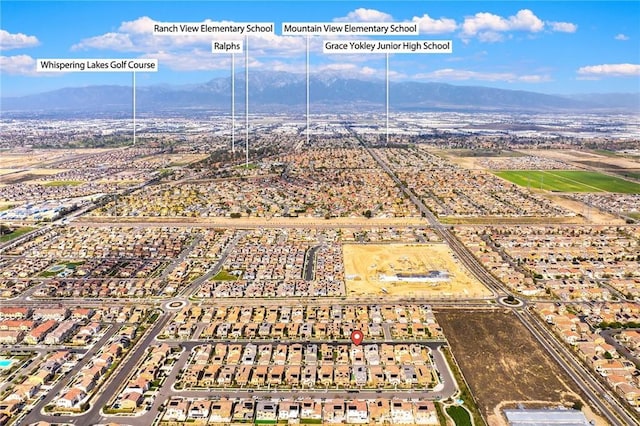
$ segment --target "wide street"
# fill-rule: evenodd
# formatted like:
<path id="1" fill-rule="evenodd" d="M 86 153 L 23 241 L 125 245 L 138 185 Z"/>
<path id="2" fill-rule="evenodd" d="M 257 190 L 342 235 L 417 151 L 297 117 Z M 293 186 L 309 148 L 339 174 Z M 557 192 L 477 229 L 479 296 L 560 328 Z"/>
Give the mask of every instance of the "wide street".
<path id="1" fill-rule="evenodd" d="M 118 328 L 113 324 L 96 344 L 87 350 L 76 350 L 83 357 L 63 378 L 56 382 L 44 398 L 21 421 L 21 425 L 39 421 L 64 422 L 86 425 L 116 421 L 138 426 L 151 424 L 158 414 L 161 406 L 171 397 L 200 398 L 269 398 L 274 400 L 304 398 L 330 399 L 335 398 L 374 399 L 380 397 L 414 399 L 444 400 L 457 394 L 458 387 L 440 349 L 447 341 L 420 338 L 402 339 L 392 337 L 389 324 L 383 324 L 383 337 L 365 343 L 379 343 L 398 344 L 419 343 L 429 347 L 442 382 L 433 389 L 358 388 L 342 389 L 328 387 L 302 388 L 264 387 L 254 389 L 231 387 L 179 390 L 174 387 L 176 380 L 186 367 L 194 347 L 204 344 L 227 343 L 248 344 L 275 343 L 274 338 L 241 339 L 198 338 L 205 324 L 199 324 L 192 338 L 178 339 L 157 339 L 178 309 L 185 307 L 226 307 L 363 306 L 404 304 L 427 305 L 436 308 L 469 310 L 482 309 L 507 309 L 512 311 L 553 359 L 573 380 L 588 404 L 612 425 L 628 425 L 637 423 L 638 417 L 572 353 L 570 349 L 556 337 L 541 319 L 529 310 L 532 300 L 517 300 L 512 304 L 505 303 L 505 298 L 516 296 L 484 267 L 454 234 L 448 226 L 442 224 L 420 199 L 398 177 L 385 161 L 362 139 L 353 133 L 372 157 L 416 206 L 422 218 L 385 220 L 355 219 L 343 223 L 353 228 L 364 228 L 378 225 L 395 226 L 430 227 L 451 249 L 457 259 L 493 294 L 486 298 L 445 297 L 433 299 L 391 296 L 268 298 L 261 297 L 198 299 L 194 297 L 199 287 L 220 272 L 225 261 L 252 227 L 272 228 L 309 226 L 320 229 L 333 229 L 342 222 L 318 218 L 310 220 L 291 220 L 282 218 L 251 220 L 207 220 L 191 222 L 179 220 L 143 220 L 134 217 L 124 220 L 85 218 L 71 222 L 69 226 L 107 227 L 119 225 L 142 227 L 174 226 L 229 227 L 240 229 L 225 246 L 216 262 L 209 266 L 204 274 L 179 290 L 174 298 L 165 297 L 105 299 L 73 298 L 37 299 L 32 297 L 37 285 L 13 299 L 0 301 L 0 306 L 21 306 L 34 307 L 54 305 L 70 307 L 103 305 L 110 306 L 137 305 L 160 310 L 156 322 L 149 326 L 90 401 L 90 410 L 78 415 L 59 414 L 49 415 L 43 410 L 91 359 Z M 135 416 L 105 415 L 102 410 L 114 397 L 144 357 L 149 346 L 161 342 L 166 343 L 182 351 L 158 390 L 150 407 Z M 307 250 L 303 267 L 303 279 L 310 282 L 316 278 L 316 256 L 323 247 L 322 243 Z M 196 236 L 165 269 L 160 278 L 165 279 L 175 267 L 185 260 L 192 249 L 201 242 L 203 236 Z M 276 343 L 335 344 L 350 344 L 348 339 L 337 340 L 301 339 L 294 336 L 278 339 Z M 44 352 L 63 347 L 34 348 L 24 345 L 14 349 L 36 352 L 40 358 Z M 7 250 L 31 237 L 25 236 L 1 249 Z M 30 235 L 45 233 L 46 227 Z"/>
<path id="2" fill-rule="evenodd" d="M 564 345 L 560 343 L 548 328 L 547 329 L 539 318 L 520 307 L 514 308 L 519 319 L 558 364 L 565 370 L 587 397 L 590 404 L 598 410 L 611 424 L 624 426 L 636 423 L 638 419 L 637 413 L 632 414 L 628 408 L 602 384 L 593 378 L 593 374 L 572 355 Z M 451 248 L 470 271 L 499 298 L 503 295 L 514 295 L 489 273 L 457 238 L 451 233 L 447 227 L 442 225 L 429 209 L 400 180 L 386 163 L 359 137 L 354 133 L 371 155 L 402 189 L 418 207 L 422 215 Z"/>

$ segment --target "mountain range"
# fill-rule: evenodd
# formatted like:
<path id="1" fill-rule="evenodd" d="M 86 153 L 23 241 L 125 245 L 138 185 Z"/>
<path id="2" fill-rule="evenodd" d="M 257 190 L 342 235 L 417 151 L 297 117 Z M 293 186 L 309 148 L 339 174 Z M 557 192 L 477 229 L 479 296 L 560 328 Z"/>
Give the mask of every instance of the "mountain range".
<path id="1" fill-rule="evenodd" d="M 640 93 L 623 93 L 568 95 L 555 95 L 477 86 L 461 86 L 442 83 L 405 81 L 389 83 L 389 102 L 391 111 L 420 111 L 437 110 L 539 112 L 640 112 Z M 19 97 L 2 97 L 2 113 L 104 113 L 120 111 L 128 113 L 132 105 L 132 90 L 131 86 L 98 85 L 83 87 L 73 87 Z M 157 85 L 136 87 L 136 109 L 143 113 L 159 113 L 169 111 L 215 110 L 230 111 L 232 81 L 230 76 L 213 79 L 205 83 L 184 85 Z M 385 82 L 381 80 L 356 78 L 327 74 L 312 74 L 309 80 L 310 106 L 314 112 L 382 112 L 385 108 Z M 252 112 L 273 112 L 304 113 L 306 101 L 306 78 L 304 74 L 254 71 L 249 74 L 249 107 Z M 245 87 L 244 74 L 238 73 L 235 77 L 235 90 L 236 112 L 244 112 Z"/>

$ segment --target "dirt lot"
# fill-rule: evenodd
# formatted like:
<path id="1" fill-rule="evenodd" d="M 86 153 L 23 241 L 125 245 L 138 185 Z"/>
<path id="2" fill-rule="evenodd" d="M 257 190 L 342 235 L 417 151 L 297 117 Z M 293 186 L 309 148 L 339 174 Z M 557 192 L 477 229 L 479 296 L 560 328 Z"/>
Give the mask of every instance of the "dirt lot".
<path id="1" fill-rule="evenodd" d="M 639 163 L 630 159 L 615 157 L 610 157 L 591 152 L 588 152 L 576 150 L 519 150 L 518 152 L 530 155 L 565 161 L 579 165 L 584 162 L 589 166 L 588 162 L 603 164 L 603 168 L 639 168 Z"/>
<path id="2" fill-rule="evenodd" d="M 21 153 L 15 153 L 3 152 L 2 157 L 2 167 L 8 169 L 18 169 L 35 165 L 45 161 L 49 158 L 55 157 L 56 154 L 39 152 Z"/>
<path id="3" fill-rule="evenodd" d="M 492 225 L 496 224 L 509 225 L 517 225 L 562 224 L 578 224 L 587 223 L 584 218 L 577 216 L 542 217 L 513 217 L 491 216 L 486 216 L 482 217 L 444 217 L 440 218 L 440 222 L 444 224 L 457 225 Z"/>
<path id="4" fill-rule="evenodd" d="M 527 223 L 572 223 L 623 224 L 624 220 L 595 208 L 587 209 L 586 205 L 578 201 L 573 200 L 545 191 L 541 191 L 531 187 L 530 191 L 548 199 L 558 205 L 575 213 L 584 214 L 589 210 L 589 221 L 579 216 L 550 218 L 443 218 L 444 223 L 459 224 L 475 224 L 494 223 L 498 221 L 502 223 L 514 222 Z M 622 158 L 612 158 L 588 152 L 573 150 L 520 150 L 518 153 L 574 163 L 579 166 L 585 163 L 601 164 L 605 168 L 614 168 L 624 170 L 629 167 L 638 167 L 638 163 Z M 460 166 L 469 169 L 486 169 L 478 162 L 489 157 L 458 157 L 446 151 L 437 152 L 446 156 L 450 160 Z M 585 160 L 575 160 L 578 158 L 585 158 Z"/>
<path id="5" fill-rule="evenodd" d="M 7 184 L 12 184 L 28 182 L 39 178 L 43 176 L 52 175 L 60 172 L 66 169 L 31 169 L 12 173 L 7 173 L 1 176 L 0 177 L 0 182 Z"/>
<path id="6" fill-rule="evenodd" d="M 577 214 L 588 215 L 588 223 L 599 224 L 624 224 L 624 220 L 606 212 L 601 211 L 595 208 L 588 208 L 585 204 L 575 200 L 570 199 L 564 196 L 548 194 L 547 197 L 555 203 Z M 580 223 L 578 216 L 576 218 L 575 223 Z"/>
<path id="7" fill-rule="evenodd" d="M 103 224 L 118 223 L 137 224 L 141 223 L 165 226 L 199 226 L 203 227 L 260 228 L 292 227 L 331 228 L 349 228 L 353 227 L 362 228 L 425 226 L 425 220 L 419 217 L 397 218 L 334 218 L 330 219 L 301 217 L 295 218 L 282 217 L 266 218 L 243 217 L 238 219 L 223 217 L 190 218 L 176 217 L 109 217 L 93 217 L 86 216 L 78 218 L 78 222 L 89 223 L 99 223 Z"/>
<path id="8" fill-rule="evenodd" d="M 453 256 L 448 246 L 444 244 L 346 244 L 343 249 L 347 295 L 380 295 L 385 293 L 395 295 L 434 297 L 477 297 L 488 296 L 492 294 L 468 272 Z M 399 273 L 426 273 L 434 270 L 445 271 L 449 272 L 449 280 L 442 282 L 417 282 L 385 281 L 381 279 L 381 275 L 390 276 Z"/>
<path id="9" fill-rule="evenodd" d="M 573 390 L 575 386 L 513 314 L 500 312 L 467 312 L 448 310 L 436 312 L 436 317 L 450 344 L 454 355 L 470 387 L 478 402 L 479 408 L 491 426 L 503 424 L 497 408 L 502 402 L 528 402 L 548 406 L 562 402 L 574 402 L 579 398 Z"/>
<path id="10" fill-rule="evenodd" d="M 41 149 L 27 150 L 23 152 L 2 152 L 2 169 L 17 169 L 37 167 L 42 167 L 53 162 L 74 158 L 79 155 L 90 154 L 97 154 L 115 149 L 113 148 L 98 148 L 90 149 Z"/>
<path id="11" fill-rule="evenodd" d="M 435 150 L 429 151 L 433 154 L 445 158 L 455 164 L 461 167 L 469 169 L 483 169 L 477 163 L 478 158 L 473 156 L 459 155 L 459 150 L 452 150 Z"/>
<path id="12" fill-rule="evenodd" d="M 157 154 L 159 155 L 144 156 L 146 157 L 135 159 L 133 165 L 142 164 L 146 166 L 148 164 L 153 164 L 158 167 L 168 164 L 174 166 L 183 166 L 207 158 L 207 154 Z"/>

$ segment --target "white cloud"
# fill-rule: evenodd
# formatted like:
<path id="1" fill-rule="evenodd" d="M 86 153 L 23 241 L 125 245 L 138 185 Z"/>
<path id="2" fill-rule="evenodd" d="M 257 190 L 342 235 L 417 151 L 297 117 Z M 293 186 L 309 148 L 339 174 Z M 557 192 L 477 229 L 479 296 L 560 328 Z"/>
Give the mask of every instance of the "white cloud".
<path id="1" fill-rule="evenodd" d="M 555 22 L 551 21 L 546 23 L 551 27 L 552 31 L 556 32 L 575 33 L 577 30 L 577 25 L 572 23 L 566 22 Z"/>
<path id="2" fill-rule="evenodd" d="M 418 23 L 419 27 L 420 33 L 432 34 L 445 33 L 452 32 L 456 30 L 458 26 L 455 20 L 447 18 L 433 19 L 428 14 L 424 14 L 422 17 L 414 16 L 411 22 Z"/>
<path id="3" fill-rule="evenodd" d="M 485 12 L 481 12 L 471 17 L 466 17 L 462 25 L 463 34 L 471 36 L 475 35 L 482 31 L 488 30 L 496 32 L 499 31 L 507 31 L 509 27 L 508 21 L 500 16 Z"/>
<path id="4" fill-rule="evenodd" d="M 626 35 L 622 33 L 618 33 L 614 38 L 616 39 L 614 40 L 625 41 L 629 40 L 629 36 Z"/>
<path id="5" fill-rule="evenodd" d="M 371 79 L 386 79 L 386 71 L 385 67 L 375 68 L 368 66 L 362 66 L 351 63 L 331 63 L 311 67 L 311 72 L 322 75 L 336 75 L 349 78 L 357 77 Z M 389 76 L 390 80 L 404 79 L 408 76 L 400 71 L 389 70 Z"/>
<path id="6" fill-rule="evenodd" d="M 153 33 L 154 24 L 161 23 L 147 16 L 143 16 L 133 21 L 126 21 L 121 24 L 119 28 L 119 32 L 139 34 L 149 33 Z"/>
<path id="7" fill-rule="evenodd" d="M 82 50 L 93 49 L 104 50 L 127 51 L 137 51 L 141 47 L 134 45 L 128 34 L 111 32 L 103 35 L 88 38 L 83 40 L 79 43 L 72 46 L 71 50 Z"/>
<path id="8" fill-rule="evenodd" d="M 350 12 L 344 17 L 334 19 L 334 21 L 339 22 L 389 22 L 393 21 L 393 17 L 389 14 L 373 9 L 359 8 L 355 10 Z"/>
<path id="9" fill-rule="evenodd" d="M 544 22 L 537 17 L 531 10 L 527 9 L 519 10 L 516 15 L 509 18 L 510 28 L 512 30 L 516 30 L 534 32 L 538 32 L 544 29 Z"/>
<path id="10" fill-rule="evenodd" d="M 230 55 L 212 55 L 208 50 L 196 48 L 188 51 L 174 52 L 161 51 L 149 53 L 141 56 L 145 58 L 158 58 L 161 67 L 177 71 L 197 71 L 220 70 L 229 71 L 231 67 L 231 60 Z M 358 76 L 384 78 L 385 74 L 385 68 L 375 69 L 368 66 L 349 62 L 333 62 L 323 64 L 311 65 L 310 72 L 319 74 L 349 77 Z M 293 61 L 285 61 L 274 59 L 263 61 L 251 56 L 249 64 L 250 68 L 250 73 L 254 70 L 280 71 L 294 73 L 305 73 L 305 64 L 303 56 Z M 244 72 L 244 57 L 236 57 L 236 72 Z M 390 76 L 402 76 L 403 74 L 390 71 Z"/>
<path id="11" fill-rule="evenodd" d="M 623 64 L 604 64 L 580 67 L 577 72 L 578 74 L 587 78 L 594 77 L 623 77 L 640 76 L 640 64 L 621 63 Z"/>
<path id="12" fill-rule="evenodd" d="M 166 51 L 162 51 L 146 54 L 142 57 L 158 59 L 160 68 L 167 68 L 178 71 L 202 71 L 218 69 L 230 69 L 230 63 L 225 54 L 224 57 L 218 57 L 202 50 L 194 50 L 187 53 L 182 52 L 178 54 Z"/>
<path id="13" fill-rule="evenodd" d="M 144 56 L 161 59 L 161 66 L 165 66 L 173 70 L 222 70 L 229 71 L 231 59 L 226 55 L 221 55 L 228 57 L 218 59 L 210 55 L 207 51 L 195 50 L 186 58 L 180 54 L 175 54 L 164 52 L 159 52 L 146 55 Z M 357 77 L 385 79 L 385 68 L 373 68 L 368 66 L 347 62 L 333 62 L 322 64 L 312 64 L 309 71 L 313 74 L 318 74 L 325 77 Z M 301 74 L 305 72 L 306 67 L 303 59 L 292 61 L 272 60 L 260 61 L 255 58 L 250 58 L 250 73 L 257 70 L 278 71 Z M 244 59 L 236 58 L 236 72 L 244 72 Z M 390 78 L 406 78 L 405 74 L 389 70 Z"/>
<path id="14" fill-rule="evenodd" d="M 6 50 L 23 48 L 32 47 L 39 45 L 40 43 L 36 36 L 32 36 L 26 35 L 22 33 L 18 33 L 12 34 L 5 30 L 0 29 L 0 50 Z"/>
<path id="15" fill-rule="evenodd" d="M 266 54 L 273 56 L 299 56 L 306 52 L 306 39 L 303 37 L 282 36 L 274 34 L 262 34 L 258 36 L 252 36 L 249 41 L 250 49 L 250 53 L 259 55 Z M 311 50 L 315 50 L 322 49 L 322 41 L 320 38 L 312 37 L 309 44 Z"/>
<path id="16" fill-rule="evenodd" d="M 0 56 L 0 67 L 4 73 L 16 75 L 34 75 L 36 72 L 36 63 L 35 59 L 27 55 L 17 55 L 13 56 Z"/>
<path id="17" fill-rule="evenodd" d="M 146 54 L 157 52 L 183 53 L 188 54 L 191 49 L 199 48 L 205 50 L 210 48 L 211 40 L 243 39 L 245 36 L 225 33 L 176 35 L 153 35 L 154 24 L 167 24 L 144 16 L 131 21 L 122 22 L 117 32 L 111 32 L 84 39 L 72 46 L 72 50 L 89 50 L 94 49 L 121 52 L 134 52 Z M 250 55 L 262 55 L 268 53 L 269 55 L 285 57 L 296 56 L 304 53 L 306 48 L 306 40 L 302 37 L 291 37 L 272 34 L 255 34 L 249 38 Z M 320 43 L 321 41 L 314 38 L 311 43 Z M 186 63 L 193 63 L 189 59 L 185 58 Z M 215 21 L 205 20 L 206 23 L 214 23 Z M 212 57 L 220 56 L 209 53 Z"/>
<path id="18" fill-rule="evenodd" d="M 374 68 L 370 66 L 347 62 L 334 62 L 330 63 L 311 65 L 310 70 L 311 73 L 327 78 L 340 77 L 353 78 L 357 77 L 369 79 L 384 79 L 386 71 L 384 67 Z M 294 73 L 305 73 L 305 65 L 303 61 L 298 61 L 293 63 L 278 61 L 262 62 L 255 68 L 273 71 L 282 71 Z M 390 69 L 389 74 L 390 79 L 405 79 L 408 75 Z"/>
<path id="19" fill-rule="evenodd" d="M 551 77 L 548 75 L 538 75 L 535 74 L 531 75 L 522 75 L 518 77 L 517 78 L 518 81 L 528 83 L 535 83 L 546 82 L 551 81 Z"/>
<path id="20" fill-rule="evenodd" d="M 422 16 L 415 16 L 408 22 L 418 23 L 419 27 L 420 33 L 432 34 L 452 32 L 456 30 L 458 26 L 454 19 L 444 18 L 437 19 L 431 18 L 427 13 Z M 345 17 L 334 18 L 334 21 L 339 22 L 393 22 L 394 18 L 389 14 L 373 9 L 360 8 L 348 13 Z"/>
<path id="21" fill-rule="evenodd" d="M 544 29 L 545 23 L 539 18 L 529 9 L 522 9 L 514 15 L 507 18 L 487 12 L 481 12 L 477 13 L 473 16 L 467 17 L 461 25 L 462 33 L 462 38 L 468 40 L 469 38 L 477 36 L 480 41 L 489 42 L 501 41 L 505 37 L 501 34 L 510 31 L 520 31 L 536 33 Z"/>
<path id="22" fill-rule="evenodd" d="M 144 54 L 142 58 L 158 59 L 160 68 L 166 67 L 172 70 L 181 71 L 198 71 L 221 70 L 231 70 L 231 59 L 230 55 L 214 55 L 209 50 L 196 48 L 188 51 L 173 52 L 161 51 Z M 263 68 L 265 64 L 253 57 L 249 57 L 249 69 L 256 69 Z M 235 61 L 236 72 L 241 71 L 244 67 L 244 58 L 239 58 L 237 54 Z"/>
<path id="23" fill-rule="evenodd" d="M 460 81 L 470 80 L 481 81 L 500 81 L 512 83 L 514 82 L 533 83 L 538 83 L 551 81 L 551 76 L 544 74 L 538 74 L 518 75 L 514 73 L 499 73 L 479 72 L 475 71 L 446 68 L 427 73 L 416 74 L 412 78 L 426 80 L 440 80 L 449 81 L 453 80 Z"/>

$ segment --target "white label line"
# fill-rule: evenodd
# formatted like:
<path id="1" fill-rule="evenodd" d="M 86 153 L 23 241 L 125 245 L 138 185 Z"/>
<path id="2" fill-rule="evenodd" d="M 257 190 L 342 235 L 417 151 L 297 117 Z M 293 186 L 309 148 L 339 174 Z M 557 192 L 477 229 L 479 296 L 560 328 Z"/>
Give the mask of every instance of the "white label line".
<path id="1" fill-rule="evenodd" d="M 249 49 L 248 36 L 245 36 L 245 128 L 245 157 L 246 167 L 248 170 L 249 158 L 249 55 Z"/>
<path id="2" fill-rule="evenodd" d="M 231 55 L 231 120 L 232 124 L 231 126 L 232 148 L 232 153 L 235 154 L 235 55 L 233 52 Z"/>
<path id="3" fill-rule="evenodd" d="M 389 53 L 386 53 L 386 143 L 388 146 L 389 142 Z"/>
<path id="4" fill-rule="evenodd" d="M 310 120 L 309 113 L 310 109 L 309 108 L 310 97 L 309 96 L 309 43 L 310 38 L 307 34 L 306 41 L 306 142 L 308 147 L 309 145 Z"/>
<path id="5" fill-rule="evenodd" d="M 133 146 L 137 145 L 136 144 L 136 90 L 136 71 L 132 72 L 132 79 L 133 101 Z"/>

